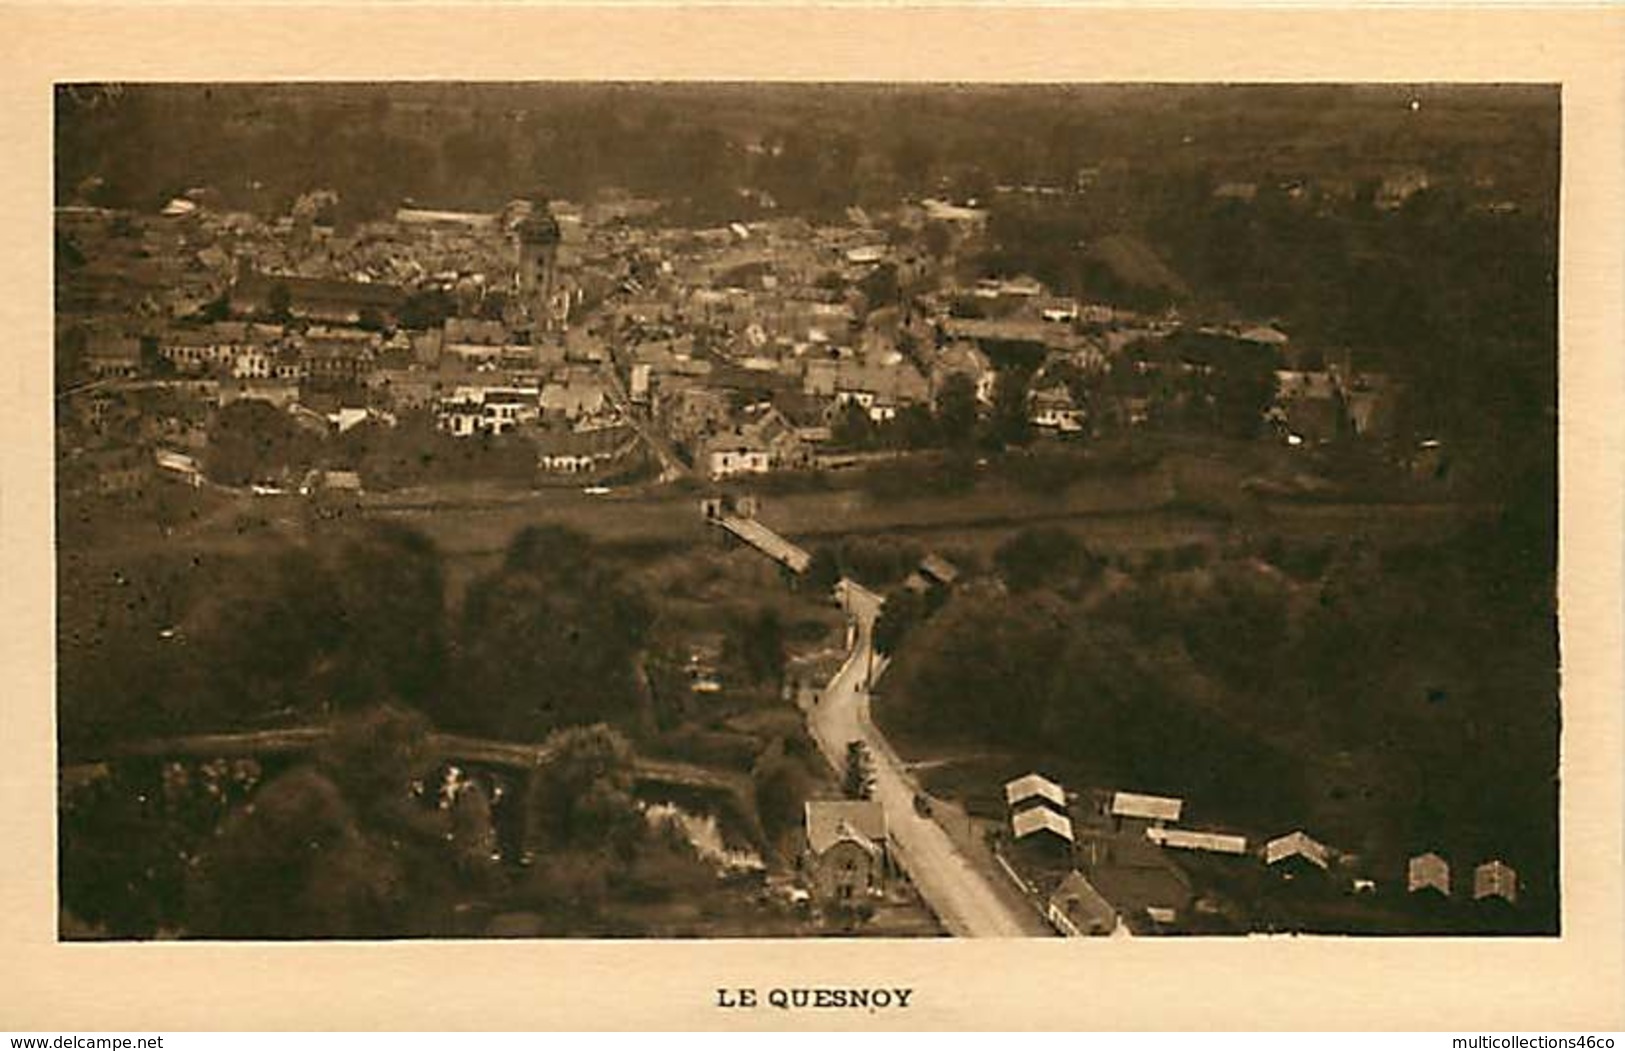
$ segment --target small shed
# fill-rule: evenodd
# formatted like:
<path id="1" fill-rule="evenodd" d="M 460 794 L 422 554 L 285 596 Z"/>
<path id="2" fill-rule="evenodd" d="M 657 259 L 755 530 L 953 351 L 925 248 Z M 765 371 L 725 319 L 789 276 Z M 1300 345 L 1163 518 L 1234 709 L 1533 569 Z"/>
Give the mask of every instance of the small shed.
<path id="1" fill-rule="evenodd" d="M 1182 812 L 1183 800 L 1176 798 L 1118 791 L 1114 793 L 1108 811 L 1118 827 L 1122 826 L 1125 820 L 1146 822 L 1156 825 L 1177 822 Z"/>
<path id="2" fill-rule="evenodd" d="M 324 473 L 322 480 L 322 488 L 332 491 L 357 492 L 362 491 L 362 481 L 358 472 L 347 470 L 329 470 Z"/>
<path id="3" fill-rule="evenodd" d="M 1425 891 L 1431 891 L 1448 898 L 1451 892 L 1450 866 L 1444 858 L 1432 851 L 1409 858 L 1407 870 L 1407 892 L 1414 894 Z"/>
<path id="4" fill-rule="evenodd" d="M 1067 804 L 1065 791 L 1060 785 L 1035 772 L 1015 779 L 1005 784 L 1004 788 L 1007 805 L 1014 812 L 1030 805 L 1047 803 L 1062 814 L 1066 814 Z"/>
<path id="5" fill-rule="evenodd" d="M 920 560 L 919 569 L 930 581 L 945 587 L 952 586 L 957 580 L 959 576 L 959 570 L 950 561 L 935 553 L 929 553 Z"/>
<path id="6" fill-rule="evenodd" d="M 1328 871 L 1330 862 L 1330 852 L 1328 848 L 1301 830 L 1297 830 L 1268 842 L 1265 847 L 1264 858 L 1266 865 L 1289 875 L 1296 871 Z"/>
<path id="7" fill-rule="evenodd" d="M 1074 840 L 1073 826 L 1069 818 L 1062 816 L 1043 806 L 1033 806 L 1016 813 L 1012 819 L 1012 829 L 1017 840 L 1024 841 L 1036 836 L 1039 840 L 1050 839 L 1071 844 Z"/>
<path id="8" fill-rule="evenodd" d="M 1510 866 L 1498 859 L 1494 859 L 1478 866 L 1474 872 L 1474 900 L 1500 899 L 1509 904 L 1516 904 L 1518 892 L 1518 879 L 1516 871 Z"/>

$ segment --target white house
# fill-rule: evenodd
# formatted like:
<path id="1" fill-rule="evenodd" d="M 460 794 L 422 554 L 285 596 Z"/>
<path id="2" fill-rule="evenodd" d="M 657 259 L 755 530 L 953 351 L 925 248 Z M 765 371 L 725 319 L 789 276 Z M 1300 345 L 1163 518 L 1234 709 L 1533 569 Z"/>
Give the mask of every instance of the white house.
<path id="1" fill-rule="evenodd" d="M 741 430 L 735 430 L 726 434 L 706 440 L 703 444 L 702 462 L 709 477 L 716 479 L 743 474 L 762 474 L 772 469 L 771 453 L 767 445 L 754 434 Z"/>

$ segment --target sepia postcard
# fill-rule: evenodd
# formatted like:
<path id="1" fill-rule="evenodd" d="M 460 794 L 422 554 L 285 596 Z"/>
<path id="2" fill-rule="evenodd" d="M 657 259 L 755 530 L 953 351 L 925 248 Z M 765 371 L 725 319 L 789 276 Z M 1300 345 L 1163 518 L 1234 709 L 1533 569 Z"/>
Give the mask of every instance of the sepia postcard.
<path id="1" fill-rule="evenodd" d="M 6 1013 L 78 1028 L 756 1028 L 1607 1029 L 1621 1025 L 1620 592 L 1621 84 L 1619 12 L 853 8 L 196 8 L 12 8 L 7 130 L 34 152 L 8 174 L 15 339 L 5 523 L 14 651 L 5 808 L 19 846 L 8 874 Z"/>

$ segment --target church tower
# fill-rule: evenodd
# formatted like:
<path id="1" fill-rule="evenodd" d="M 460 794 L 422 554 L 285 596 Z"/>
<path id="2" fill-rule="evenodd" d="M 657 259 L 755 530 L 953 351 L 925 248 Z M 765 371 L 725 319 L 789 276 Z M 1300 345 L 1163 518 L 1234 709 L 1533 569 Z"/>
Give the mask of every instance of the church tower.
<path id="1" fill-rule="evenodd" d="M 561 238 L 559 224 L 551 212 L 545 198 L 538 195 L 532 199 L 530 214 L 518 223 L 516 231 L 518 257 L 517 274 L 519 297 L 531 321 L 534 333 L 553 331 L 559 326 L 559 318 L 553 301 L 556 289 L 556 266 L 558 246 Z"/>

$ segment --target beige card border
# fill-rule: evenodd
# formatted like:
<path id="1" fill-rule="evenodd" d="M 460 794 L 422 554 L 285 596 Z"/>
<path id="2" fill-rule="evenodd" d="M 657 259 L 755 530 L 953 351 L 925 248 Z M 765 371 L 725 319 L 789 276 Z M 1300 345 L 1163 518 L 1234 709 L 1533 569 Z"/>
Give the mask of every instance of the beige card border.
<path id="1" fill-rule="evenodd" d="M 196 1029 L 909 1028 L 1598 1030 L 1622 1027 L 1621 820 L 1621 367 L 1621 187 L 1625 180 L 1625 18 L 1619 10 L 1002 9 L 565 7 L 219 7 L 0 7 L 0 138 L 7 161 L 0 176 L 0 328 L 7 340 L 0 377 L 3 480 L 5 698 L 0 712 L 0 1027 L 16 1029 Z M 52 80 L 441 79 L 1117 80 L 1532 81 L 1564 84 L 1561 601 L 1564 656 L 1563 937 L 1544 940 L 1306 939 L 971 942 L 429 943 L 294 945 L 56 945 L 55 928 L 50 414 L 51 88 Z M 912 985 L 915 1007 L 893 1014 L 725 1012 L 712 1007 L 716 985 Z"/>

